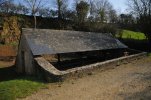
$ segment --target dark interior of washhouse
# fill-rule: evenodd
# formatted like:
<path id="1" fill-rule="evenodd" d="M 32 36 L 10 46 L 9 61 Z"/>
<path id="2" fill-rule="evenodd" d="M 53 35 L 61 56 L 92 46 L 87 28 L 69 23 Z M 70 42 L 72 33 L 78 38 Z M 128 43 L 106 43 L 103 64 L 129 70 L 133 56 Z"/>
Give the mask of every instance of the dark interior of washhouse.
<path id="1" fill-rule="evenodd" d="M 108 61 L 109 60 L 118 58 L 123 57 L 129 56 L 132 55 L 139 53 L 140 53 L 140 51 L 129 49 L 111 49 L 109 50 L 101 50 L 91 51 L 70 53 L 57 54 L 51 55 L 42 55 L 42 57 L 46 59 L 48 61 L 56 68 L 59 70 L 63 71 L 74 68 L 87 65 L 94 64 L 100 62 Z"/>

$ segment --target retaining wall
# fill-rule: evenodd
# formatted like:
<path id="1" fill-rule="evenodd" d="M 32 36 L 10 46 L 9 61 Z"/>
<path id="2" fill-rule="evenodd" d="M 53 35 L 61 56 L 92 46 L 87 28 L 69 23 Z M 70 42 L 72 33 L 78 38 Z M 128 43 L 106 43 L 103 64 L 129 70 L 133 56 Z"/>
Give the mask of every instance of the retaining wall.
<path id="1" fill-rule="evenodd" d="M 136 60 L 141 59 L 147 56 L 147 53 L 143 52 L 143 53 L 136 54 L 128 56 L 118 58 L 106 61 L 88 65 L 75 68 L 70 69 L 65 71 L 61 71 L 55 68 L 55 67 L 42 57 L 38 57 L 34 59 L 39 67 L 38 75 L 40 72 L 44 78 L 45 76 L 45 79 L 49 82 L 63 81 L 67 79 L 74 78 L 82 77 L 82 76 L 86 75 L 90 75 L 94 72 L 96 71 L 100 71 L 114 68 L 120 65 L 130 63 Z"/>

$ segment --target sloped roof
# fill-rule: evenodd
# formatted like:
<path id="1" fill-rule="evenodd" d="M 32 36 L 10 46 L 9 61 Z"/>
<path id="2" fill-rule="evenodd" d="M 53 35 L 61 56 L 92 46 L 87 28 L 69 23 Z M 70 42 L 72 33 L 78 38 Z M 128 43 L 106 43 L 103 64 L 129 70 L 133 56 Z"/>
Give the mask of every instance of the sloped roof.
<path id="1" fill-rule="evenodd" d="M 113 38 L 112 34 L 102 33 L 84 32 L 74 31 L 53 30 L 41 29 L 34 29 L 36 30 L 30 29 L 23 29 L 22 32 L 25 37 L 30 48 L 33 54 L 34 55 L 51 54 L 65 53 L 76 52 L 92 51 L 97 50 L 115 49 L 123 48 L 127 48 L 127 46 L 122 43 L 117 39 Z"/>

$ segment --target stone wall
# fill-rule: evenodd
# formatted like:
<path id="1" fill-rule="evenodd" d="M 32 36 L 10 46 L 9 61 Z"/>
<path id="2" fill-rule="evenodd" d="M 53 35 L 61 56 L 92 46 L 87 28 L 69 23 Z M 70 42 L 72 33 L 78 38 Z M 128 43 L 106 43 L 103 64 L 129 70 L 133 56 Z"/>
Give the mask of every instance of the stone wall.
<path id="1" fill-rule="evenodd" d="M 34 57 L 32 53 L 26 40 L 23 34 L 21 37 L 21 39 L 19 44 L 19 48 L 18 53 L 16 59 L 16 70 L 17 72 L 22 74 L 23 73 L 29 75 L 33 75 L 35 72 Z"/>
<path id="2" fill-rule="evenodd" d="M 123 64 L 130 63 L 136 60 L 141 59 L 144 57 L 146 57 L 147 53 L 143 52 L 145 53 L 141 53 L 128 56 L 118 58 L 110 60 L 103 62 L 98 63 L 85 66 L 83 66 L 76 68 L 71 69 L 64 71 L 60 71 L 56 69 L 53 65 L 48 62 L 48 61 L 41 57 L 35 58 L 35 60 L 38 65 L 40 71 L 43 77 L 45 77 L 45 78 L 48 82 L 57 81 L 63 81 L 67 79 L 74 78 L 82 77 L 82 76 L 91 74 L 96 71 L 100 71 L 110 69 L 118 66 Z"/>
<path id="3" fill-rule="evenodd" d="M 16 52 L 15 47 L 12 46 L 0 45 L 0 60 L 6 61 L 10 61 L 15 60 L 16 54 Z"/>

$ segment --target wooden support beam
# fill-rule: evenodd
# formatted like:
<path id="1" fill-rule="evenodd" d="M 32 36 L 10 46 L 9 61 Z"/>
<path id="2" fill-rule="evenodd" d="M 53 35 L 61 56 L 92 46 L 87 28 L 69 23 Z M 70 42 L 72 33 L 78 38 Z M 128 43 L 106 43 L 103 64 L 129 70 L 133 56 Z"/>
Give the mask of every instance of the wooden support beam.
<path id="1" fill-rule="evenodd" d="M 57 54 L 58 58 L 57 56 L 58 60 L 58 64 L 59 63 L 61 62 L 60 55 L 60 54 Z"/>

